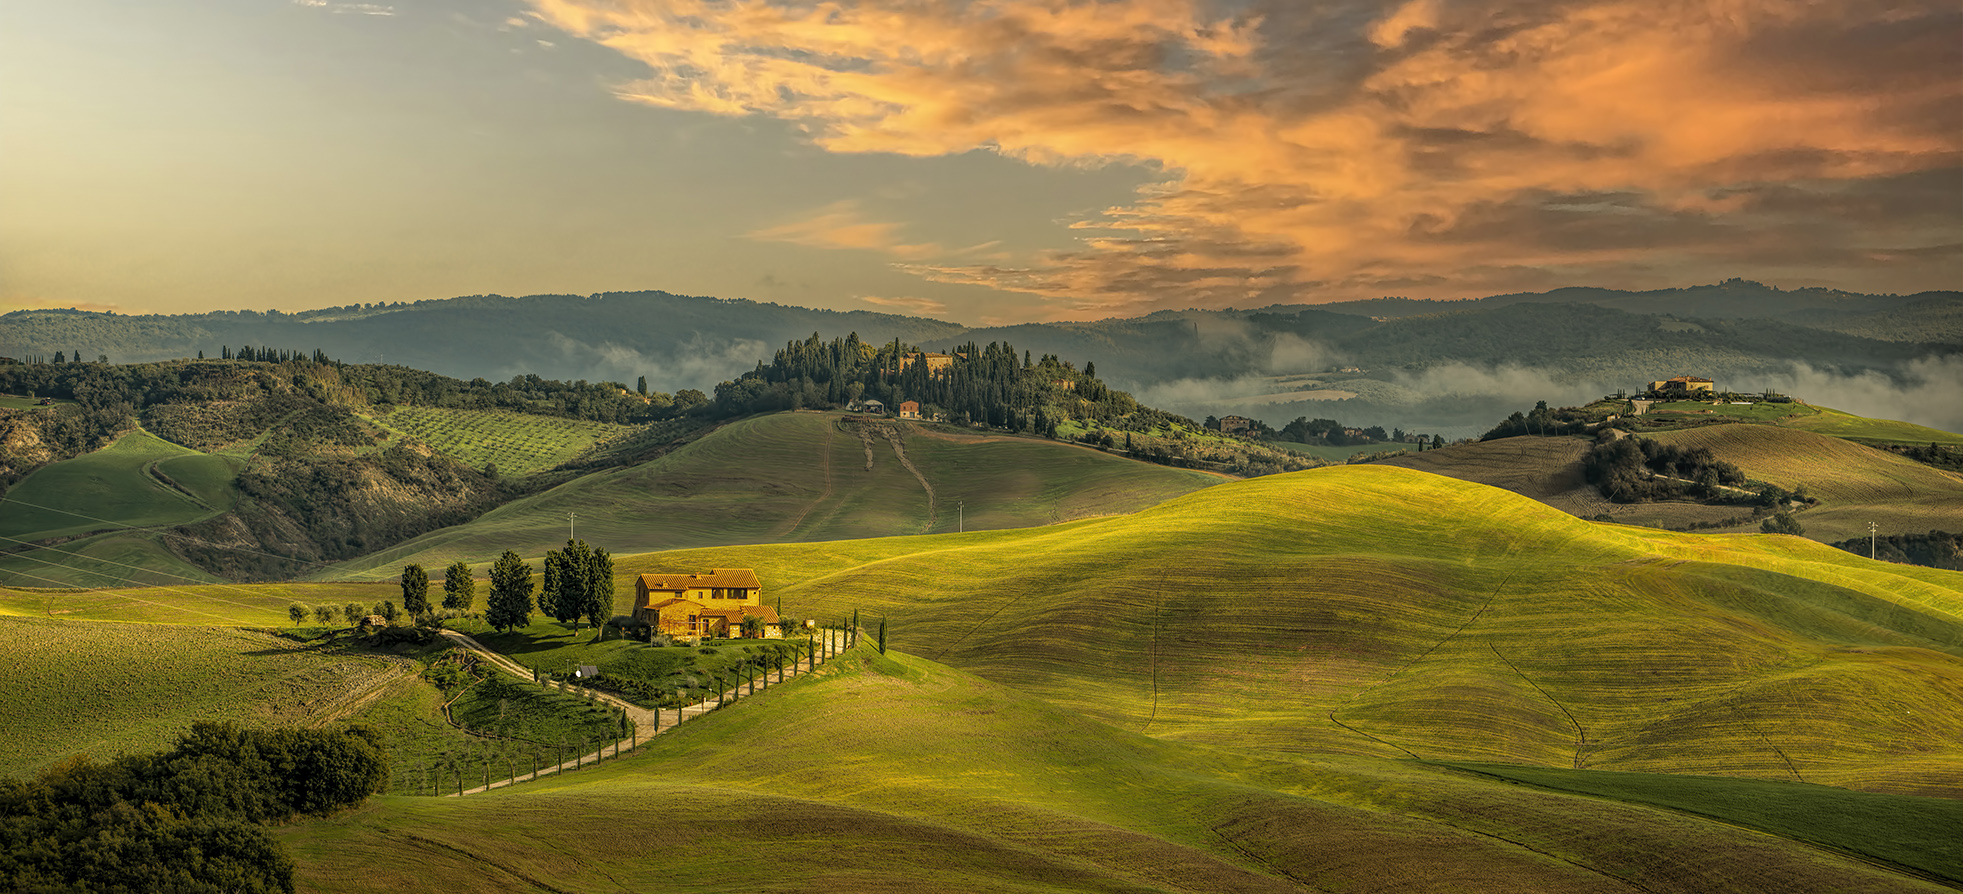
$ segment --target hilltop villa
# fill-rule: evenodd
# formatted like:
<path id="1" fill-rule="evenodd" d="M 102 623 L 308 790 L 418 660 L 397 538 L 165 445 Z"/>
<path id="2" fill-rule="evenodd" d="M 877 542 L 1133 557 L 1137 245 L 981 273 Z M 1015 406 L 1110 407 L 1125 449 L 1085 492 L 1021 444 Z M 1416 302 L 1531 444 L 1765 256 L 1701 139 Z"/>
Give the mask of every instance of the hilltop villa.
<path id="1" fill-rule="evenodd" d="M 899 417 L 903 419 L 910 419 L 917 420 L 921 418 L 920 410 L 920 406 L 917 401 L 907 400 L 900 403 Z"/>
<path id="2" fill-rule="evenodd" d="M 1667 380 L 1649 382 L 1650 391 L 1654 393 L 1687 395 L 1698 392 L 1709 394 L 1715 391 L 1715 385 L 1712 379 L 1693 376 L 1678 376 Z"/>
<path id="3" fill-rule="evenodd" d="M 770 638 L 782 635 L 775 626 L 780 619 L 772 607 L 761 604 L 761 584 L 751 569 L 715 569 L 708 573 L 678 574 L 644 574 L 637 579 L 634 617 L 656 629 L 661 634 L 677 636 L 727 636 L 740 633 L 743 622 L 752 617 L 760 619 L 765 626 L 763 635 Z"/>

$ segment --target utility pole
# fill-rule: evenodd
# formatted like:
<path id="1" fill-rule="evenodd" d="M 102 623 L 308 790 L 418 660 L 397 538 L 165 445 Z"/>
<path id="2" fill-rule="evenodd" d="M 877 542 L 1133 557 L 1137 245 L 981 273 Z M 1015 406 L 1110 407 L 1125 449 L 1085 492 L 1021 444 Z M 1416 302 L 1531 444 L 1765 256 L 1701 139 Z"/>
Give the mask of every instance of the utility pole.
<path id="1" fill-rule="evenodd" d="M 1867 524 L 1870 530 L 1870 557 L 1873 561 L 1876 557 L 1876 538 L 1878 530 L 1878 525 L 1871 521 Z"/>
<path id="2" fill-rule="evenodd" d="M 957 501 L 958 527 L 958 533 L 965 533 L 965 501 Z"/>
<path id="3" fill-rule="evenodd" d="M 576 512 L 569 512 L 568 516 L 569 522 L 569 542 L 574 541 L 574 520 L 576 517 Z"/>

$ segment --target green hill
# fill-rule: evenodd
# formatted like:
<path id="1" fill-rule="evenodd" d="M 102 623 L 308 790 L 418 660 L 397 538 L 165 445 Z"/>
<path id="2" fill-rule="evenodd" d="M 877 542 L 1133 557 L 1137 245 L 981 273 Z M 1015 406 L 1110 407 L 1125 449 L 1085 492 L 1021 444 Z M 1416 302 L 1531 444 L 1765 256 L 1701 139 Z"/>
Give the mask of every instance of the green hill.
<path id="1" fill-rule="evenodd" d="M 1867 523 L 1876 522 L 1882 533 L 1920 533 L 1932 530 L 1953 530 L 1963 524 L 1956 507 L 1963 506 L 1963 475 L 1937 469 L 1858 442 L 1785 425 L 1731 423 L 1643 434 L 1667 443 L 1711 449 L 1716 457 L 1739 467 L 1749 478 L 1793 489 L 1803 486 L 1822 503 L 1797 515 L 1810 539 L 1829 542 L 1868 535 Z M 1583 478 L 1581 462 L 1591 442 L 1577 437 L 1510 437 L 1388 458 L 1372 464 L 1409 468 L 1503 488 L 1584 518 L 1607 516 L 1622 523 L 1681 529 L 1698 523 L 1714 530 L 1742 533 L 1757 532 L 1760 522 L 1739 506 L 1676 502 L 1619 504 L 1610 502 Z"/>
<path id="2" fill-rule="evenodd" d="M 129 526 L 148 527 L 176 525 L 208 517 L 229 508 L 232 502 L 231 479 L 234 472 L 227 458 L 200 453 L 170 443 L 140 429 L 123 436 L 102 450 L 40 468 L 5 493 L 6 511 L 0 514 L 0 536 L 22 540 L 62 537 Z"/>
<path id="3" fill-rule="evenodd" d="M 1042 525 L 1090 516 L 1128 512 L 1219 482 L 1220 476 L 1141 463 L 1078 447 L 1035 439 L 981 435 L 836 413 L 782 413 L 740 420 L 650 463 L 592 474 L 500 507 L 464 525 L 446 528 L 315 575 L 321 579 L 394 577 L 409 562 L 438 568 L 457 560 L 485 563 L 507 548 L 534 557 L 564 544 L 570 515 L 577 537 L 619 553 L 715 544 L 828 540 Z"/>
<path id="4" fill-rule="evenodd" d="M 257 725 L 310 725 L 347 714 L 358 707 L 361 696 L 413 669 L 413 662 L 318 650 L 259 631 L 164 624 L 100 623 L 0 615 L 0 635 L 6 640 L 8 660 L 0 668 L 0 706 L 9 720 L 0 731 L 0 773 L 15 775 L 44 768 L 64 758 L 85 754 L 99 758 L 163 748 L 198 721 L 226 719 Z"/>
<path id="5" fill-rule="evenodd" d="M 641 753 L 588 770 L 464 799 L 384 796 L 339 817 L 290 825 L 279 832 L 294 854 L 299 891 L 399 891 L 437 879 L 453 891 L 670 890 L 752 892 L 1148 892 L 1443 891 L 1710 892 L 1782 890 L 1940 890 L 1914 876 L 1963 872 L 1945 840 L 1912 823 L 1955 824 L 1963 802 L 1871 796 L 1813 786 L 1784 785 L 1780 794 L 1820 816 L 1859 811 L 1868 828 L 1851 832 L 1826 822 L 1763 830 L 1748 817 L 1709 818 L 1644 802 L 1658 791 L 1604 797 L 1507 784 L 1452 768 L 1366 758 L 1314 758 L 1168 742 L 1110 726 L 922 658 L 861 652 L 838 661 L 818 677 L 772 689 L 662 736 Z M 1750 789 L 1711 789 L 1650 783 L 1697 806 Z M 1824 840 L 1839 853 L 1793 839 Z"/>
<path id="6" fill-rule="evenodd" d="M 1687 535 L 1585 522 L 1505 491 L 1393 467 L 1347 466 L 1215 486 L 1130 516 L 1042 529 L 835 544 L 737 547 L 620 558 L 620 572 L 752 566 L 792 616 L 887 616 L 893 643 L 1115 725 L 1166 739 L 1266 752 L 1499 761 L 1550 766 L 1782 778 L 1893 791 L 1963 792 L 1963 574 L 1870 562 L 1805 540 L 1759 535 Z"/>

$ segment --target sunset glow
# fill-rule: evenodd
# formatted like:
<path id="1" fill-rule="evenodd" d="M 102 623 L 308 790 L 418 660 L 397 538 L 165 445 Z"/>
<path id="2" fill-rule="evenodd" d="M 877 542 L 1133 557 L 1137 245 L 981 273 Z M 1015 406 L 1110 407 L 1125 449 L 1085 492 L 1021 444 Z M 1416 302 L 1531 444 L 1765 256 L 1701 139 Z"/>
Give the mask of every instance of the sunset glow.
<path id="1" fill-rule="evenodd" d="M 969 322 L 1126 316 L 1162 308 L 1252 306 L 1399 295 L 1445 299 L 1574 285 L 1653 289 L 1744 276 L 1779 285 L 1903 292 L 1957 287 L 1963 243 L 1963 12 L 1950 3 L 1594 0 L 1422 0 L 1304 4 L 1154 0 L 865 0 L 537 0 L 504 8 L 263 1 L 178 17 L 132 12 L 129 29 L 185 27 L 208 51 L 191 54 L 129 34 L 93 35 L 74 10 L 7 13 L 8 92 L 0 184 L 0 305 L 110 305 L 128 312 L 214 306 L 295 308 L 469 294 L 655 289 L 838 308 L 921 312 Z M 118 68 L 143 63 L 174 92 L 152 106 L 119 94 Z M 89 38 L 137 48 L 111 60 Z"/>

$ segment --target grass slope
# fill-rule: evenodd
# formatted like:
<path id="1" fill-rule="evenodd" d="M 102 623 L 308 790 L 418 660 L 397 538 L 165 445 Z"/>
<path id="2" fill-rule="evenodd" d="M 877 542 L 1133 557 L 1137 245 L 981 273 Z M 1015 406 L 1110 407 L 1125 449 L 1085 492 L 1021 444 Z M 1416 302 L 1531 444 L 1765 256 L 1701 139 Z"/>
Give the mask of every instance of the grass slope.
<path id="1" fill-rule="evenodd" d="M 506 504 L 465 525 L 444 529 L 324 572 L 322 578 L 395 576 L 410 561 L 436 569 L 456 560 L 486 562 L 508 548 L 533 557 L 564 544 L 569 514 L 576 513 L 578 537 L 618 553 L 714 544 L 825 540 L 1039 525 L 1072 518 L 1131 511 L 1220 481 L 1217 476 L 1144 464 L 1066 445 L 1029 439 L 985 437 L 896 425 L 911 472 L 881 428 L 860 430 L 857 418 L 829 413 L 784 413 L 739 420 L 661 459 L 633 467 L 588 475 L 539 495 Z"/>
<path id="2" fill-rule="evenodd" d="M 1032 530 L 845 543 L 704 549 L 618 559 L 620 572 L 753 566 L 790 615 L 889 617 L 893 643 L 1125 728 L 1168 739 L 1287 753 L 1333 753 L 1789 779 L 1903 792 L 1963 793 L 1963 574 L 1876 563 L 1794 537 L 1689 535 L 1585 522 L 1506 491 L 1384 466 L 1348 466 L 1239 482 L 1198 492 L 1131 516 Z"/>
<path id="3" fill-rule="evenodd" d="M 438 878 L 455 891 L 673 890 L 767 892 L 1149 892 L 1442 891 L 1709 892 L 1781 890 L 1938 890 L 1934 884 L 1783 838 L 1677 811 L 1499 783 L 1451 769 L 1375 759 L 1296 760 L 1170 743 L 1118 729 L 923 659 L 861 652 L 837 661 L 819 676 L 770 690 L 664 735 L 642 752 L 598 767 L 464 800 L 383 796 L 356 811 L 279 830 L 295 857 L 299 891 L 398 891 Z"/>
<path id="4" fill-rule="evenodd" d="M 399 407 L 376 420 L 389 428 L 413 437 L 480 470 L 493 463 L 502 475 L 523 476 L 549 469 L 631 429 L 627 426 L 493 410 L 450 409 L 429 407 Z"/>
<path id="5" fill-rule="evenodd" d="M 344 605 L 351 602 L 369 605 L 385 600 L 402 601 L 398 584 L 369 582 L 238 584 L 212 582 L 203 584 L 181 583 L 160 586 L 72 589 L 0 587 L 0 615 L 35 616 L 73 620 L 129 621 L 146 623 L 259 627 L 285 627 L 291 623 L 286 610 L 291 603 Z"/>
<path id="6" fill-rule="evenodd" d="M 8 659 L 0 669 L 0 710 L 9 720 L 0 730 L 0 773 L 18 775 L 41 769 L 67 757 L 84 754 L 98 757 L 162 749 L 197 721 L 225 719 L 256 725 L 308 725 L 352 711 L 360 697 L 386 680 L 407 672 L 402 662 L 306 647 L 262 632 L 221 628 L 0 617 L 0 635 L 7 644 Z"/>
<path id="7" fill-rule="evenodd" d="M 1916 533 L 1963 528 L 1963 475 L 1937 469 L 1894 454 L 1823 434 L 1755 425 L 1728 425 L 1657 434 L 1657 440 L 1689 447 L 1707 447 L 1717 456 L 1742 468 L 1752 477 L 1791 489 L 1802 484 L 1823 504 L 1798 516 L 1810 538 L 1831 542 L 1868 534 L 1867 522 L 1876 522 L 1884 533 Z"/>
<path id="8" fill-rule="evenodd" d="M 234 471 L 224 458 L 203 454 L 169 443 L 139 428 L 98 451 L 41 468 L 10 489 L 5 497 L 6 511 L 0 514 L 0 536 L 28 540 L 70 536 L 125 526 L 142 527 L 184 524 L 216 514 L 231 505 L 230 482 Z M 159 470 L 185 489 L 173 488 L 155 475 Z"/>
<path id="9" fill-rule="evenodd" d="M 1678 401 L 1654 404 L 1648 414 L 1630 419 L 1639 430 L 1658 427 L 1666 429 L 1684 425 L 1714 422 L 1738 422 L 1770 425 L 1852 440 L 1902 444 L 1963 444 L 1963 435 L 1912 423 L 1864 417 L 1831 408 L 1795 403 L 1714 404 L 1694 401 Z"/>

